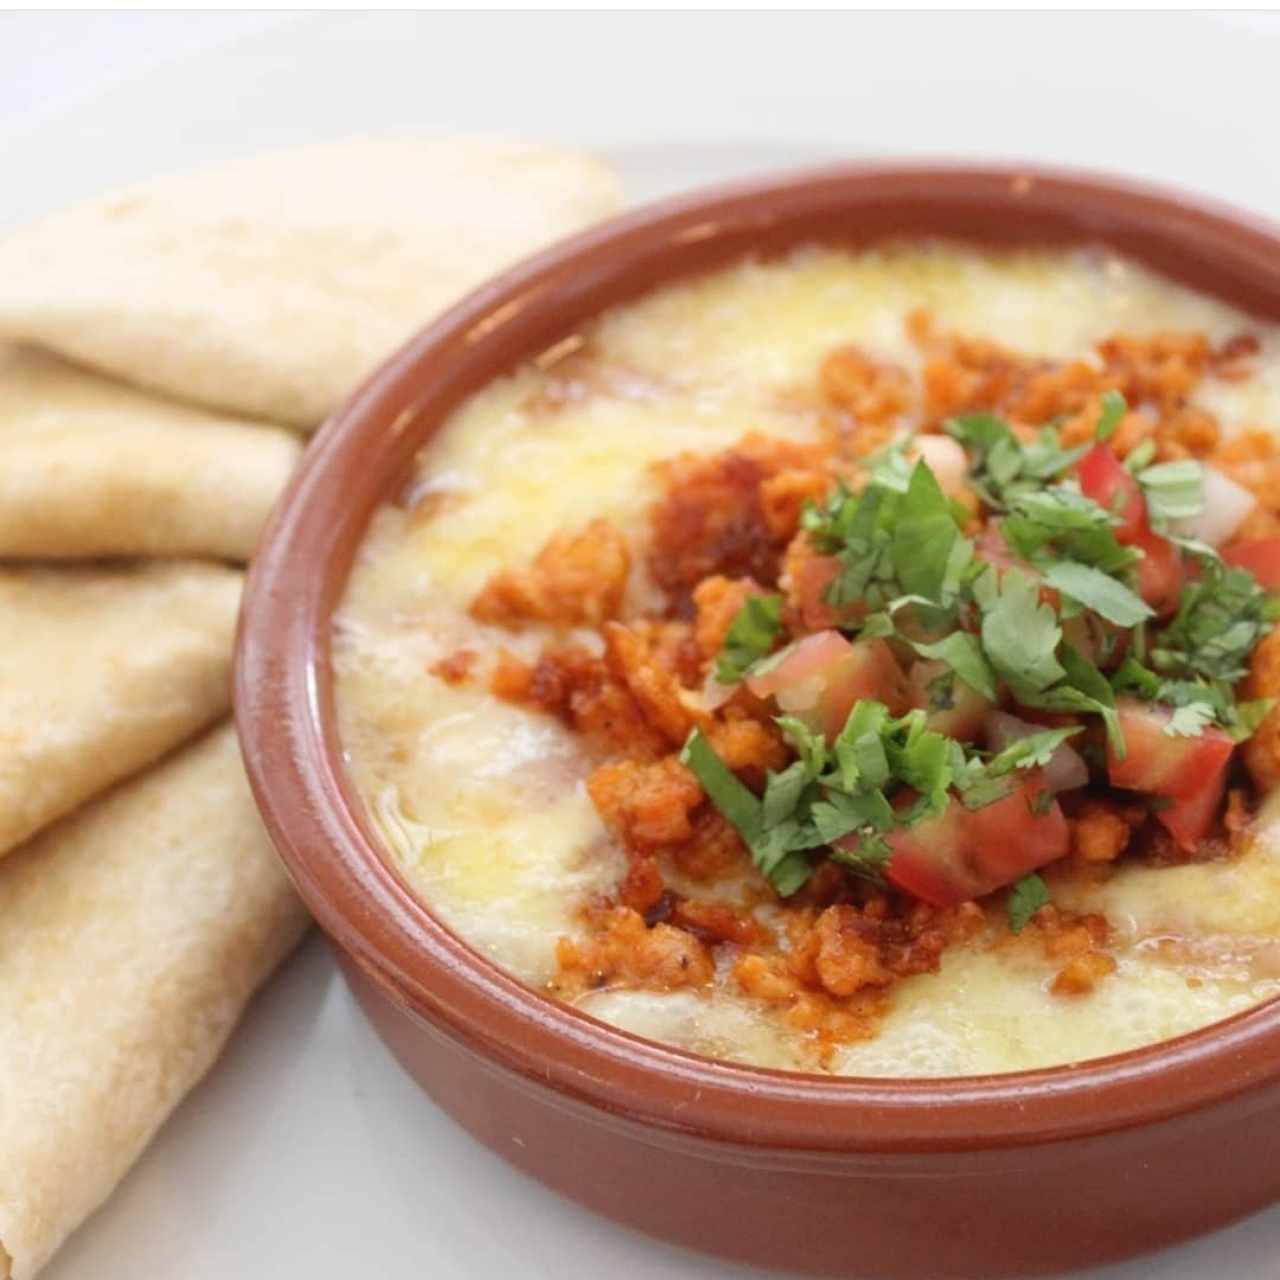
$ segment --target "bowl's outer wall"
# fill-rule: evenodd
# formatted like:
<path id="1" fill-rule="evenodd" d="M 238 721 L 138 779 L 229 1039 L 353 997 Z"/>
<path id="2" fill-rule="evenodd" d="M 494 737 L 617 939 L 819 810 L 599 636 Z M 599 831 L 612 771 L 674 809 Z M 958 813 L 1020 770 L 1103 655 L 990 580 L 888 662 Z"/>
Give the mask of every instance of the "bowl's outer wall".
<path id="1" fill-rule="evenodd" d="M 374 376 L 317 436 L 264 536 L 245 596 L 237 665 L 236 711 L 249 775 L 268 829 L 303 897 L 336 944 L 364 1005 L 395 1052 L 438 1101 L 508 1159 L 583 1202 L 641 1228 L 736 1258 L 830 1274 L 928 1277 L 1030 1274 L 1122 1256 L 1210 1228 L 1280 1196 L 1280 1008 L 1267 1006 L 1178 1041 L 1076 1068 L 960 1082 L 836 1081 L 726 1066 L 641 1041 L 543 1000 L 480 958 L 433 919 L 389 869 L 344 767 L 334 728 L 329 623 L 372 510 L 400 490 L 418 450 L 462 399 L 511 366 L 565 337 L 599 311 L 683 275 L 812 240 L 861 245 L 890 237 L 944 235 L 993 245 L 1103 243 L 1267 318 L 1280 319 L 1280 237 L 1243 216 L 1143 188 L 1044 171 L 858 166 L 674 201 L 607 224 L 510 271 L 441 317 Z"/>
<path id="2" fill-rule="evenodd" d="M 860 1161 L 829 1154 L 785 1158 L 687 1136 L 674 1139 L 629 1119 L 561 1098 L 496 1066 L 395 999 L 340 953 L 350 985 L 379 1034 L 432 1098 L 481 1141 L 513 1164 L 587 1207 L 681 1245 L 760 1265 L 820 1276 L 899 1280 L 989 1280 L 1047 1274 L 1138 1254 L 1214 1228 L 1280 1198 L 1279 1106 L 1254 1098 L 1226 1108 L 1202 1110 L 1153 1126 L 1028 1149 L 863 1157 Z M 1238 1158 L 1246 1143 L 1261 1147 L 1258 1163 Z"/>

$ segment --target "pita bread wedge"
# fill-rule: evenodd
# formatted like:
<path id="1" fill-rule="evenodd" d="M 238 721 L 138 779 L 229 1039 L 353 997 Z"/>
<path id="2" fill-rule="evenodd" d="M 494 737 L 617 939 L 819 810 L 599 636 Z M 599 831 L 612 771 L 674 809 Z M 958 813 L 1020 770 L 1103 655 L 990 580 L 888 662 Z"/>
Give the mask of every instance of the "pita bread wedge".
<path id="1" fill-rule="evenodd" d="M 199 556 L 247 561 L 263 523 L 295 464 L 301 448 L 290 432 L 223 417 L 142 394 L 30 348 L 0 347 L 0 557 L 57 558 L 146 555 Z"/>
<path id="2" fill-rule="evenodd" d="M 207 564 L 161 561 L 127 566 L 0 570 L 0 855 L 107 786 L 141 769 L 224 714 L 228 708 L 232 644 L 242 580 L 239 571 Z"/>
<path id="3" fill-rule="evenodd" d="M 0 864 L 0 1249 L 0 1279 L 29 1280 L 75 1227 L 104 1200 L 178 1102 L 211 1066 L 250 996 L 301 936 L 306 917 L 266 841 L 243 772 L 230 726 L 219 729 L 48 830 Z"/>
<path id="4" fill-rule="evenodd" d="M 207 173 L 157 179 L 45 220 L 0 241 L 0 332 L 41 345 L 130 382 L 213 407 L 308 428 L 322 420 L 380 360 L 462 293 L 530 251 L 615 211 L 619 201 L 617 182 L 605 164 L 583 154 L 553 148 L 470 139 L 381 140 L 333 144 L 261 156 Z"/>

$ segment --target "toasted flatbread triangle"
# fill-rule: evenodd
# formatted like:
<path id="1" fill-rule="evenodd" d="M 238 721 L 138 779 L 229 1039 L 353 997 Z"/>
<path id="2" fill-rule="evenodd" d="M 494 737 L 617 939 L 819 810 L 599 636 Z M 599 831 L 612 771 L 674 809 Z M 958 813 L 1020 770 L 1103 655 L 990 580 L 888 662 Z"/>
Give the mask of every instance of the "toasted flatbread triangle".
<path id="1" fill-rule="evenodd" d="M 155 561 L 133 566 L 0 570 L 0 855 L 113 783 L 141 769 L 224 714 L 229 706 L 231 651 L 242 580 L 238 570 L 207 564 Z"/>
<path id="2" fill-rule="evenodd" d="M 148 555 L 202 556 L 245 562 L 254 548 L 261 527 L 294 466 L 301 448 L 295 436 L 283 429 L 247 423 L 144 394 L 31 348 L 0 347 L 0 557 L 57 558 Z"/>
<path id="3" fill-rule="evenodd" d="M 0 241 L 0 332 L 41 345 L 136 384 L 204 405 L 307 428 L 320 422 L 382 358 L 465 291 L 515 260 L 617 209 L 617 180 L 603 163 L 585 154 L 547 147 L 473 139 L 379 140 L 340 143 L 264 155 L 201 174 L 157 179 L 46 219 Z"/>
<path id="4" fill-rule="evenodd" d="M 223 727 L 55 825 L 0 863 L 0 1256 L 0 1277 L 29 1280 L 75 1226 L 105 1199 L 176 1104 L 212 1064 L 250 996 L 302 934 L 306 917 L 272 851 L 257 816 L 230 727 Z"/>

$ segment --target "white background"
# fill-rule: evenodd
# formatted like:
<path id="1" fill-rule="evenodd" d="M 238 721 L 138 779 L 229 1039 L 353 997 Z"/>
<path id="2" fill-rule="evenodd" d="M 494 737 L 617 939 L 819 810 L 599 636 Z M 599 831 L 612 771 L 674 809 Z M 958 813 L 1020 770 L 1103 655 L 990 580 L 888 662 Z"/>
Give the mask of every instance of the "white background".
<path id="1" fill-rule="evenodd" d="M 1259 15 L 819 14 L 579 14 L 0 14 L 0 224 L 131 179 L 272 146 L 360 132 L 473 130 L 589 144 L 609 151 L 635 199 L 727 175 L 844 155 L 954 155 L 1036 159 L 1106 168 L 1180 184 L 1279 218 L 1280 17 Z M 662 1246 L 597 1219 L 543 1190 L 470 1141 L 418 1093 L 363 1023 L 318 941 L 311 941 L 256 1004 L 223 1060 L 170 1123 L 104 1211 L 79 1233 L 48 1272 L 49 1280 L 387 1280 L 518 1275 L 533 1280 L 598 1275 L 645 1279 L 761 1275 Z M 1280 1209 L 1156 1258 L 1094 1272 L 1094 1280 L 1253 1280 L 1280 1272 Z"/>

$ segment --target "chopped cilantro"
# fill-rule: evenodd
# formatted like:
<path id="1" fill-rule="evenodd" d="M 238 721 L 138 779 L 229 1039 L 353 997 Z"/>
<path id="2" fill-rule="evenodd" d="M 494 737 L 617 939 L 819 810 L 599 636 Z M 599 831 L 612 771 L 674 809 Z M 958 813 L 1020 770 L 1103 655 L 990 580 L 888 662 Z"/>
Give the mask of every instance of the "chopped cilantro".
<path id="1" fill-rule="evenodd" d="M 1008 510 L 1021 495 L 1043 487 L 1045 482 L 1063 473 L 1084 454 L 1087 448 L 1062 449 L 1058 432 L 1053 426 L 1043 426 L 1032 443 L 1022 443 L 1003 420 L 987 412 L 957 416 L 943 426 L 975 459 L 969 482 L 986 504 L 996 511 Z"/>
<path id="2" fill-rule="evenodd" d="M 749 848 L 754 863 L 783 898 L 798 890 L 808 878 L 811 868 L 803 852 L 805 835 L 790 815 L 780 816 L 780 806 L 775 802 L 772 808 L 773 825 L 766 827 L 762 803 L 726 766 L 699 730 L 694 729 L 685 745 L 679 758 L 693 773 L 714 805 L 739 833 Z"/>
<path id="3" fill-rule="evenodd" d="M 1116 625 L 1130 627 L 1154 616 L 1154 611 L 1133 591 L 1122 583 L 1097 569 L 1072 561 L 1061 561 L 1047 567 L 1044 576 L 1047 584 Z"/>
<path id="4" fill-rule="evenodd" d="M 1215 709 L 1210 703 L 1203 701 L 1195 701 L 1176 708 L 1162 731 L 1166 736 L 1198 737 L 1205 728 L 1215 720 Z"/>
<path id="5" fill-rule="evenodd" d="M 926 462 L 920 461 L 912 471 L 908 488 L 900 503 L 895 522 L 892 556 L 898 582 L 906 593 L 920 595 L 931 601 L 940 600 L 954 545 L 961 535 L 950 504 Z"/>
<path id="6" fill-rule="evenodd" d="M 1235 723 L 1227 728 L 1236 743 L 1248 740 L 1276 705 L 1276 698 L 1261 698 L 1235 703 Z"/>
<path id="7" fill-rule="evenodd" d="M 1041 601 L 1039 587 L 1026 573 L 1015 569 L 999 574 L 989 568 L 977 582 L 984 590 L 978 601 L 983 613 L 981 637 L 988 658 L 997 671 L 1008 679 L 1017 696 L 1022 689 L 1037 693 L 1058 681 L 1065 673 L 1055 654 L 1063 634 L 1054 610 Z"/>
<path id="8" fill-rule="evenodd" d="M 1154 439 L 1148 438 L 1141 441 L 1126 457 L 1123 466 L 1134 476 L 1150 464 L 1156 453 L 1156 445 Z"/>
<path id="9" fill-rule="evenodd" d="M 1100 443 L 1104 443 L 1114 435 L 1125 415 L 1128 407 L 1124 396 L 1116 390 L 1109 390 L 1101 397 L 1101 413 L 1095 429 L 1095 440 Z"/>
<path id="10" fill-rule="evenodd" d="M 1137 472 L 1137 479 L 1142 489 L 1148 512 L 1157 523 L 1192 517 L 1200 513 L 1204 505 L 1204 472 L 1201 464 L 1191 458 L 1148 466 Z"/>
<path id="11" fill-rule="evenodd" d="M 1235 682 L 1246 673 L 1249 655 L 1270 626 L 1266 613 L 1267 598 L 1255 579 L 1246 570 L 1226 566 L 1216 555 L 1200 557 L 1201 575 L 1184 586 L 1177 615 L 1153 642 L 1150 658 L 1155 669 L 1168 675 Z"/>
<path id="12" fill-rule="evenodd" d="M 1051 902 L 1051 896 L 1044 880 L 1037 874 L 1033 873 L 1024 877 L 1015 884 L 1009 894 L 1007 905 L 1008 921 L 1011 932 L 1017 934 L 1023 930 L 1036 913 Z"/>
<path id="13" fill-rule="evenodd" d="M 1164 731 L 1170 735 L 1196 736 L 1209 724 L 1215 723 L 1222 728 L 1237 742 L 1247 740 L 1274 705 L 1270 698 L 1236 703 L 1232 682 L 1200 678 L 1179 680 L 1163 678 L 1132 655 L 1127 657 L 1110 679 L 1115 691 L 1173 707 L 1174 713 Z"/>
<path id="14" fill-rule="evenodd" d="M 946 662 L 954 674 L 977 693 L 995 703 L 998 697 L 995 674 L 977 637 L 967 632 L 956 631 L 939 641 L 931 643 L 913 642 L 913 649 L 922 657 Z"/>
<path id="15" fill-rule="evenodd" d="M 756 662 L 769 653 L 782 630 L 781 615 L 782 599 L 780 595 L 754 595 L 749 597 L 736 614 L 728 630 L 716 664 L 716 678 L 721 684 L 729 685 L 739 682 Z"/>
<path id="16" fill-rule="evenodd" d="M 831 859 L 857 876 L 877 884 L 884 884 L 883 872 L 892 858 L 892 849 L 883 836 L 876 833 L 863 834 L 856 849 L 837 848 L 832 851 Z"/>
<path id="17" fill-rule="evenodd" d="M 997 776 L 1015 769 L 1027 769 L 1046 766 L 1059 747 L 1069 739 L 1083 731 L 1078 725 L 1032 733 L 1011 743 L 997 754 L 988 764 L 988 771 Z"/>

